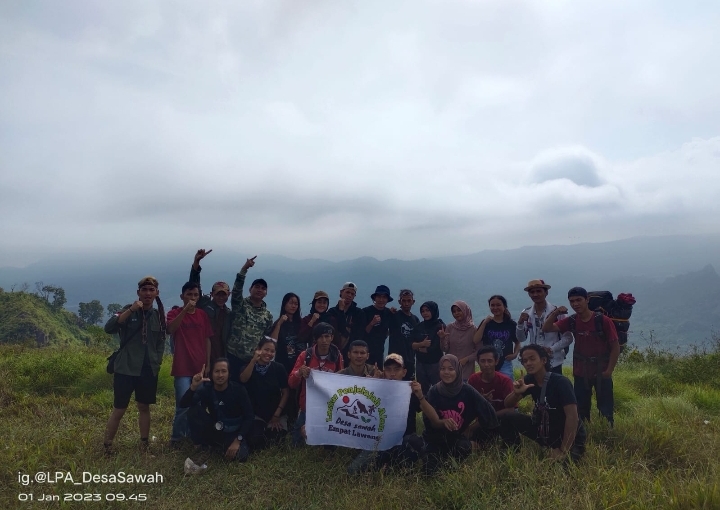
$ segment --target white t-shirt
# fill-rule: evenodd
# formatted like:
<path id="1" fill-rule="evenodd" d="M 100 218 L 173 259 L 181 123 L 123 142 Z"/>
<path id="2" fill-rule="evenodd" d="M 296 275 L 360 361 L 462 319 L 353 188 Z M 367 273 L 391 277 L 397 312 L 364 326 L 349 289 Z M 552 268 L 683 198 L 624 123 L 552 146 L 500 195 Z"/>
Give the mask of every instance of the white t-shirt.
<path id="1" fill-rule="evenodd" d="M 527 313 L 529 317 L 528 321 L 525 323 L 518 322 L 517 329 L 517 338 L 521 343 L 527 340 L 531 344 L 537 344 L 544 347 L 550 348 L 552 352 L 551 366 L 556 367 L 563 364 L 566 356 L 564 349 L 572 343 L 573 339 L 571 332 L 561 334 L 556 332 L 544 333 L 542 327 L 548 315 L 558 307 L 546 300 L 546 309 L 539 315 L 536 314 L 534 304 L 522 310 L 521 313 Z M 556 317 L 557 320 L 565 318 L 567 314 L 561 314 Z"/>

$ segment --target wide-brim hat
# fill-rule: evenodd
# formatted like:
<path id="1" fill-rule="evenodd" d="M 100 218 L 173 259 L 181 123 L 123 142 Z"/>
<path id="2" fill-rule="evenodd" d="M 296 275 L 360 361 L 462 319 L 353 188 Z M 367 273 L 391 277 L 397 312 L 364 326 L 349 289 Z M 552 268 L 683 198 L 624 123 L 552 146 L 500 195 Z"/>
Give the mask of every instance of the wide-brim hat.
<path id="1" fill-rule="evenodd" d="M 544 280 L 538 279 L 534 280 L 530 280 L 527 285 L 524 289 L 527 293 L 530 289 L 535 288 L 542 288 L 546 290 L 550 290 L 551 286 L 545 283 Z"/>
<path id="2" fill-rule="evenodd" d="M 388 302 L 394 301 L 390 294 L 390 290 L 387 286 L 383 285 L 379 285 L 378 287 L 377 285 L 375 292 L 371 295 L 371 299 L 374 300 L 376 296 L 376 295 L 380 294 L 385 295 L 388 297 Z"/>

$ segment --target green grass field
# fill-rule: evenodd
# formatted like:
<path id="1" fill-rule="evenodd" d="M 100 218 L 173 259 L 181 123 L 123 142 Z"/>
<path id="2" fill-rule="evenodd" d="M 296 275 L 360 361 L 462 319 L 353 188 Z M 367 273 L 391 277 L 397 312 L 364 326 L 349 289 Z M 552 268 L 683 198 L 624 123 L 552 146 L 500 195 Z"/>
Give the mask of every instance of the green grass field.
<path id="1" fill-rule="evenodd" d="M 512 508 L 627 509 L 631 508 L 720 509 L 720 379 L 713 378 L 720 367 L 720 349 L 681 357 L 651 351 L 625 355 L 615 374 L 616 426 L 611 431 L 599 419 L 590 424 L 588 451 L 582 463 L 566 469 L 546 459 L 534 444 L 525 442 L 520 453 L 504 453 L 496 448 L 474 455 L 462 465 L 451 466 L 430 479 L 414 473 L 373 473 L 355 477 L 347 476 L 344 469 L 354 455 L 349 449 L 331 452 L 316 448 L 292 449 L 287 445 L 254 454 L 246 464 L 229 464 L 217 457 L 211 458 L 208 471 L 198 476 L 183 475 L 183 462 L 193 448 L 173 452 L 167 448 L 174 405 L 169 359 L 162 366 L 158 405 L 152 407 L 151 457 L 138 452 L 137 412 L 130 406 L 115 442 L 120 453 L 107 459 L 102 452 L 102 433 L 112 405 L 111 377 L 104 372 L 106 352 L 79 347 L 62 350 L 1 346 L 0 355 L 0 428 L 4 440 L 0 450 L 0 504 L 2 508 L 218 508 L 344 508 L 348 509 L 401 508 Z M 79 483 L 83 472 L 104 475 L 119 473 L 160 473 L 165 481 L 154 484 L 20 484 L 21 475 L 68 470 Z M 101 502 L 72 502 L 84 494 L 99 494 Z M 37 502 L 47 496 L 58 495 L 62 501 Z M 145 502 L 128 500 L 143 493 Z M 125 497 L 128 501 L 108 503 Z"/>

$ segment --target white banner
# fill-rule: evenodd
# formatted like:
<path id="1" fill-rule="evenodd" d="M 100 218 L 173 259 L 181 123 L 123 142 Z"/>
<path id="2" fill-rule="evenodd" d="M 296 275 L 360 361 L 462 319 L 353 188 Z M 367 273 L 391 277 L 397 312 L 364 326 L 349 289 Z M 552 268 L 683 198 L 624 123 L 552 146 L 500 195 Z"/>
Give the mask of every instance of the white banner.
<path id="1" fill-rule="evenodd" d="M 307 381 L 306 406 L 306 423 L 307 443 L 311 445 L 334 445 L 366 450 L 386 450 L 401 443 L 406 428 L 411 392 L 410 383 L 406 381 L 393 381 L 368 377 L 359 377 L 312 370 Z"/>

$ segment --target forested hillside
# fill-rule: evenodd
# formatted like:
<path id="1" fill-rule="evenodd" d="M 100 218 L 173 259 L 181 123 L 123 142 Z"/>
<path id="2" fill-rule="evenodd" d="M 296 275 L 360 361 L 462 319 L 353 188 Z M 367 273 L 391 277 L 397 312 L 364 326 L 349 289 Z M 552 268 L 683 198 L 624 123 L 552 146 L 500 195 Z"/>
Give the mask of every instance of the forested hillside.
<path id="1" fill-rule="evenodd" d="M 86 344 L 92 341 L 92 335 L 85 329 L 81 329 L 82 321 L 74 314 L 40 296 L 26 292 L 8 292 L 0 291 L 0 343 L 33 345 L 38 346 Z"/>

